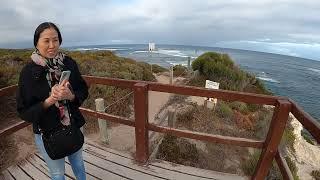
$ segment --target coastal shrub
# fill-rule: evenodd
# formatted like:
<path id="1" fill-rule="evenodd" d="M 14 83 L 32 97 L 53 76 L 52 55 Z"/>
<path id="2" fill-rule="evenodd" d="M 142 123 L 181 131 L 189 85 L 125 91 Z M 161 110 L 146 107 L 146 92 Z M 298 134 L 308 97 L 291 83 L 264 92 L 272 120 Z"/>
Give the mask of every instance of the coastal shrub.
<path id="1" fill-rule="evenodd" d="M 242 113 L 243 114 L 248 114 L 249 112 L 249 110 L 246 103 L 237 101 L 233 101 L 235 102 L 229 103 L 229 107 L 234 110 L 236 110 Z"/>
<path id="2" fill-rule="evenodd" d="M 224 102 L 220 101 L 217 105 L 216 109 L 215 107 L 215 112 L 217 113 L 218 117 L 223 118 L 230 119 L 233 115 L 233 110 Z"/>
<path id="3" fill-rule="evenodd" d="M 304 139 L 309 143 L 313 145 L 315 145 L 314 141 L 310 134 L 311 133 L 305 132 L 307 131 L 302 131 L 302 133 L 301 134 Z"/>
<path id="4" fill-rule="evenodd" d="M 219 82 L 220 84 L 220 89 L 223 89 L 237 91 L 243 91 L 256 93 L 269 94 L 269 93 L 264 86 L 262 82 L 257 79 L 252 75 L 242 70 L 237 66 L 234 63 L 228 54 L 222 54 L 214 52 L 208 52 L 203 54 L 196 59 L 192 63 L 192 69 L 195 71 L 199 71 L 200 75 L 206 77 L 203 79 L 208 79 L 212 81 Z"/>
<path id="5" fill-rule="evenodd" d="M 193 120 L 196 109 L 193 107 L 192 107 L 181 113 L 177 114 L 177 122 L 180 123 L 184 123 L 182 124 L 189 123 Z"/>
<path id="6" fill-rule="evenodd" d="M 314 170 L 309 174 L 316 180 L 320 180 L 320 170 Z"/>
<path id="7" fill-rule="evenodd" d="M 294 161 L 292 161 L 290 157 L 286 156 L 285 159 L 288 166 L 293 176 L 294 180 L 299 180 L 299 176 L 297 174 L 298 169 Z"/>
<path id="8" fill-rule="evenodd" d="M 248 110 L 251 112 L 255 112 L 258 111 L 261 107 L 262 109 L 262 105 L 256 104 L 249 104 L 251 103 L 247 104 Z"/>
<path id="9" fill-rule="evenodd" d="M 257 120 L 255 126 L 255 136 L 257 139 L 264 140 L 266 136 L 268 131 L 269 131 L 269 126 L 272 119 L 273 113 L 273 111 L 263 108 L 259 110 L 257 114 Z"/>
<path id="10" fill-rule="evenodd" d="M 198 75 L 200 76 L 195 76 L 190 79 L 187 84 L 187 85 L 191 86 L 204 87 L 205 87 L 205 83 L 206 77 L 202 75 Z"/>
<path id="11" fill-rule="evenodd" d="M 255 151 L 251 154 L 249 156 L 245 161 L 241 161 L 241 168 L 244 174 L 248 176 L 254 175 L 253 174 L 254 172 L 257 164 L 259 160 L 260 156 L 260 151 L 257 150 Z"/>
<path id="12" fill-rule="evenodd" d="M 197 149 L 195 144 L 191 144 L 188 140 L 184 139 L 178 139 L 177 137 L 170 135 L 166 134 L 160 145 L 156 156 L 158 159 L 162 159 L 170 162 L 187 165 L 191 166 L 195 166 L 198 163 L 199 159 L 199 153 Z"/>
<path id="13" fill-rule="evenodd" d="M 235 79 L 232 79 L 233 76 L 234 78 L 234 74 L 231 67 L 227 65 L 230 65 L 230 63 L 224 63 L 226 62 L 222 59 L 222 55 L 218 53 L 212 52 L 207 52 L 209 53 L 205 53 L 197 58 L 197 59 L 193 61 L 192 65 L 193 71 L 198 70 L 200 74 L 204 76 L 207 79 L 220 83 L 220 88 L 223 89 L 233 90 L 237 90 L 237 87 L 235 87 Z"/>
<path id="14" fill-rule="evenodd" d="M 167 71 L 169 70 L 165 68 L 156 64 L 152 64 L 152 72 L 154 73 L 158 73 Z"/>
<path id="15" fill-rule="evenodd" d="M 284 131 L 281 141 L 280 145 L 282 146 L 280 147 L 287 147 L 293 152 L 295 152 L 294 145 L 295 140 L 296 138 L 293 132 L 293 128 L 289 126 L 287 126 Z"/>
<path id="16" fill-rule="evenodd" d="M 173 74 L 175 77 L 179 76 L 183 76 L 187 75 L 187 69 L 188 71 L 187 67 L 184 66 L 179 64 L 180 65 L 175 65 L 173 68 Z"/>
<path id="17" fill-rule="evenodd" d="M 241 168 L 244 174 L 248 176 L 252 176 L 254 173 L 261 154 L 260 150 L 256 150 L 251 154 L 250 154 L 248 158 L 240 163 Z M 268 174 L 266 179 L 281 179 L 282 176 L 280 171 L 275 162 L 274 160 L 271 167 L 271 168 Z"/>

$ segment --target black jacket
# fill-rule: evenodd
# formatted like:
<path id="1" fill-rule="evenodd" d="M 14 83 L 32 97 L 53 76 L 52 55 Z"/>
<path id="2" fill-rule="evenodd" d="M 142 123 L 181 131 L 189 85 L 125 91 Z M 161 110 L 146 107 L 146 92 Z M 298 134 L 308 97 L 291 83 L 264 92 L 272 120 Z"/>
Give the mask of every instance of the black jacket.
<path id="1" fill-rule="evenodd" d="M 54 105 L 53 105 L 46 109 L 44 109 L 43 104 L 44 100 L 49 96 L 50 88 L 46 78 L 46 71 L 45 67 L 38 65 L 31 61 L 22 70 L 20 74 L 17 95 L 16 99 L 17 103 L 17 110 L 20 118 L 24 120 L 33 124 L 33 132 L 39 134 L 39 127 L 44 131 L 52 129 L 60 125 L 59 114 L 59 109 Z M 88 87 L 81 75 L 79 71 L 77 63 L 70 57 L 66 56 L 63 62 L 65 66 L 63 70 L 70 70 L 71 74 L 69 80 L 73 90 L 75 98 L 72 102 L 69 102 L 70 112 L 76 124 L 79 128 L 85 124 L 84 118 L 80 112 L 79 108 L 88 95 Z"/>

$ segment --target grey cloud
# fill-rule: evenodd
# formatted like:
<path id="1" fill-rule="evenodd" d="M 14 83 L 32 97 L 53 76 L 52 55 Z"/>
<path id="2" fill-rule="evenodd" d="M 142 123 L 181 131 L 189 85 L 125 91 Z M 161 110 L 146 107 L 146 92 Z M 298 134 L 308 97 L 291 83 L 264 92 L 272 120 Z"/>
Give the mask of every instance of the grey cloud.
<path id="1" fill-rule="evenodd" d="M 0 18 L 3 23 L 0 29 L 0 48 L 32 40 L 32 35 L 35 28 L 42 21 L 52 21 L 58 24 L 63 33 L 64 45 L 68 46 L 88 43 L 89 44 L 118 43 L 123 42 L 144 43 L 150 40 L 160 43 L 206 45 L 228 44 L 239 42 L 244 48 L 253 44 L 245 45 L 244 41 L 258 41 L 262 39 L 268 39 L 273 43 L 285 42 L 292 43 L 319 43 L 320 31 L 320 19 L 317 15 L 320 9 L 320 0 L 261 0 L 257 1 L 241 0 L 204 0 L 200 1 L 196 0 L 183 1 L 179 0 L 140 0 L 123 2 L 119 1 L 66 1 L 60 4 L 53 0 L 37 1 L 4 0 L 0 9 Z M 272 44 L 278 47 L 279 44 Z"/>

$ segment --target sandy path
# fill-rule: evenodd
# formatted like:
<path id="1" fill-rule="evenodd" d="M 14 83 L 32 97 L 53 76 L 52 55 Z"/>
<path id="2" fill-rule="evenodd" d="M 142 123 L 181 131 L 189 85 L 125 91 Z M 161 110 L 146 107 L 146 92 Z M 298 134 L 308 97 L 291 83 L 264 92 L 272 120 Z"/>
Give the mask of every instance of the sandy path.
<path id="1" fill-rule="evenodd" d="M 149 95 L 148 108 L 149 112 L 148 113 L 148 119 L 150 123 L 155 123 L 155 118 L 156 114 L 160 111 L 161 107 L 163 107 L 168 101 L 171 94 L 172 93 L 166 93 L 153 91 L 149 91 L 148 97 Z M 170 79 L 168 76 L 164 75 L 156 75 L 156 78 L 157 82 L 165 84 L 169 84 L 170 83 Z"/>

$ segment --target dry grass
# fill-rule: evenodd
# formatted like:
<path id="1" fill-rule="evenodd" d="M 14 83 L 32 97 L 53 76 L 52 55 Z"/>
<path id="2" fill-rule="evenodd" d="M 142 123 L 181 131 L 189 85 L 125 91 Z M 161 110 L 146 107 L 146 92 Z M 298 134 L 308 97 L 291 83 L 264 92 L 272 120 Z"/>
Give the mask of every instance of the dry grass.
<path id="1" fill-rule="evenodd" d="M 36 147 L 34 143 L 34 136 L 31 125 L 27 127 L 22 129 L 12 134 L 1 139 L 0 144 L 0 172 L 12 165 L 16 164 L 20 161 L 24 159 L 32 154 L 36 151 Z"/>

